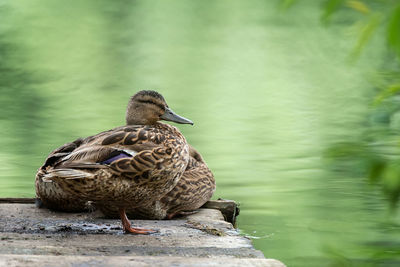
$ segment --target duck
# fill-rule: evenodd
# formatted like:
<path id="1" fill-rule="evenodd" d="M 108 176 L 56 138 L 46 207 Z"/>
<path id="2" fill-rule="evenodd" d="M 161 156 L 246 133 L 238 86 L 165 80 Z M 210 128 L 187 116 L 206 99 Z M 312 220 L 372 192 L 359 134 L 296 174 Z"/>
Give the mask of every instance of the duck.
<path id="1" fill-rule="evenodd" d="M 122 126 L 84 138 L 79 138 L 58 148 L 51 152 L 37 172 L 35 180 L 36 195 L 45 207 L 56 210 L 72 212 L 86 210 L 88 202 L 93 203 L 101 210 L 110 210 L 118 214 L 125 232 L 133 234 L 152 234 L 157 230 L 132 227 L 131 223 L 127 216 L 126 211 L 131 211 L 135 215 L 142 213 L 154 218 L 172 217 L 179 213 L 196 209 L 210 198 L 215 189 L 214 177 L 199 153 L 189 145 L 182 133 L 175 126 L 161 122 L 161 120 L 193 125 L 192 121 L 177 114 L 168 106 L 163 96 L 156 91 L 148 90 L 142 90 L 131 97 L 126 112 L 126 125 Z"/>

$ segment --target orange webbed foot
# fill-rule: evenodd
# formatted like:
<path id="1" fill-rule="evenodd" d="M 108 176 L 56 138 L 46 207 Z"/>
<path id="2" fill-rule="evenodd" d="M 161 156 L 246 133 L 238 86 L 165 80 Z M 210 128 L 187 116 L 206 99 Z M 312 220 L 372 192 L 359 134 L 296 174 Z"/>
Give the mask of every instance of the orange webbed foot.
<path id="1" fill-rule="evenodd" d="M 158 231 L 156 230 L 140 228 L 137 228 L 131 227 L 131 224 L 125 213 L 125 209 L 121 208 L 119 209 L 119 213 L 123 227 L 125 233 L 134 234 L 148 234 L 157 233 Z"/>
<path id="2" fill-rule="evenodd" d="M 143 234 L 147 235 L 148 234 L 157 233 L 158 231 L 156 230 L 140 228 L 133 228 L 135 227 L 125 228 L 124 226 L 125 233 L 134 234 Z"/>

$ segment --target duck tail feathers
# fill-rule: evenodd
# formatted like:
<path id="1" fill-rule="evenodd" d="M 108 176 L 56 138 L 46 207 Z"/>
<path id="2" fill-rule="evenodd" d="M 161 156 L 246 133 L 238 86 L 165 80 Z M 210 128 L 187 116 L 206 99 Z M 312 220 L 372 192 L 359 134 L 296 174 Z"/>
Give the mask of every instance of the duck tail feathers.
<path id="1" fill-rule="evenodd" d="M 51 182 L 58 179 L 76 179 L 93 178 L 94 176 L 95 175 L 84 171 L 73 169 L 69 169 L 65 168 L 63 169 L 53 169 L 43 176 L 42 179 L 45 182 Z"/>

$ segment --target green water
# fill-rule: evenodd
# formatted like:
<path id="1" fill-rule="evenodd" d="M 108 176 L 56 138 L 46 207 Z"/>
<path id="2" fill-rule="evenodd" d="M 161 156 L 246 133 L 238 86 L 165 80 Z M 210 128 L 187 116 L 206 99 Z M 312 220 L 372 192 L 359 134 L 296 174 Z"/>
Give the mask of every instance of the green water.
<path id="1" fill-rule="evenodd" d="M 162 93 L 171 107 L 178 113 L 194 121 L 194 126 L 178 126 L 186 137 L 203 155 L 216 177 L 217 189 L 215 196 L 240 201 L 241 209 L 238 225 L 241 232 L 252 237 L 254 243 L 266 256 L 279 259 L 291 266 L 379 266 L 400 265 L 400 235 L 399 216 L 389 216 L 382 194 L 362 179 L 333 171 L 323 156 L 325 149 L 335 142 L 356 138 L 363 130 L 373 91 L 367 79 L 382 63 L 381 44 L 375 39 L 356 64 L 348 64 L 347 57 L 354 43 L 346 18 L 329 27 L 322 27 L 319 21 L 320 7 L 311 0 L 285 13 L 278 12 L 277 1 L 76 1 L 33 1 L 0 1 L 0 163 L 0 197 L 34 197 L 34 173 L 51 150 L 78 137 L 88 136 L 123 124 L 125 108 L 129 97 L 141 89 L 155 89 Z"/>

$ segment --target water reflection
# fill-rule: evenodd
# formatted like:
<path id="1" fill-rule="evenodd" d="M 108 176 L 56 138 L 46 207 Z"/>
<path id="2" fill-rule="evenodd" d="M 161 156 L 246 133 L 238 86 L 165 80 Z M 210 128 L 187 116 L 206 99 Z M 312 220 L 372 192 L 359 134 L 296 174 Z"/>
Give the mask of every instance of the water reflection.
<path id="1" fill-rule="evenodd" d="M 283 15 L 276 12 L 275 4 L 267 1 L 248 2 L 244 1 L 95 1 L 76 2 L 31 1 L 22 3 L 8 2 L 0 8 L 3 24 L 0 29 L 1 147 L 0 196 L 34 196 L 33 180 L 36 170 L 50 151 L 66 142 L 123 124 L 125 107 L 130 96 L 140 89 L 158 89 L 179 114 L 183 114 L 195 122 L 195 127 L 179 126 L 187 138 L 203 155 L 216 176 L 218 189 L 215 196 L 241 201 L 239 226 L 244 234 L 254 236 L 254 244 L 269 257 L 274 257 L 294 266 L 314 266 L 385 262 L 386 258 L 399 261 L 398 224 L 386 224 L 386 208 L 381 195 L 358 178 L 335 174 L 324 164 L 323 153 L 330 144 L 348 139 L 357 131 L 362 131 L 370 90 L 364 74 L 373 70 L 379 62 L 372 61 L 381 53 L 378 46 L 355 66 L 346 65 L 346 52 L 352 45 L 351 40 L 339 39 L 337 32 L 345 31 L 345 26 L 323 28 L 318 24 L 319 8 L 309 4 Z"/>

